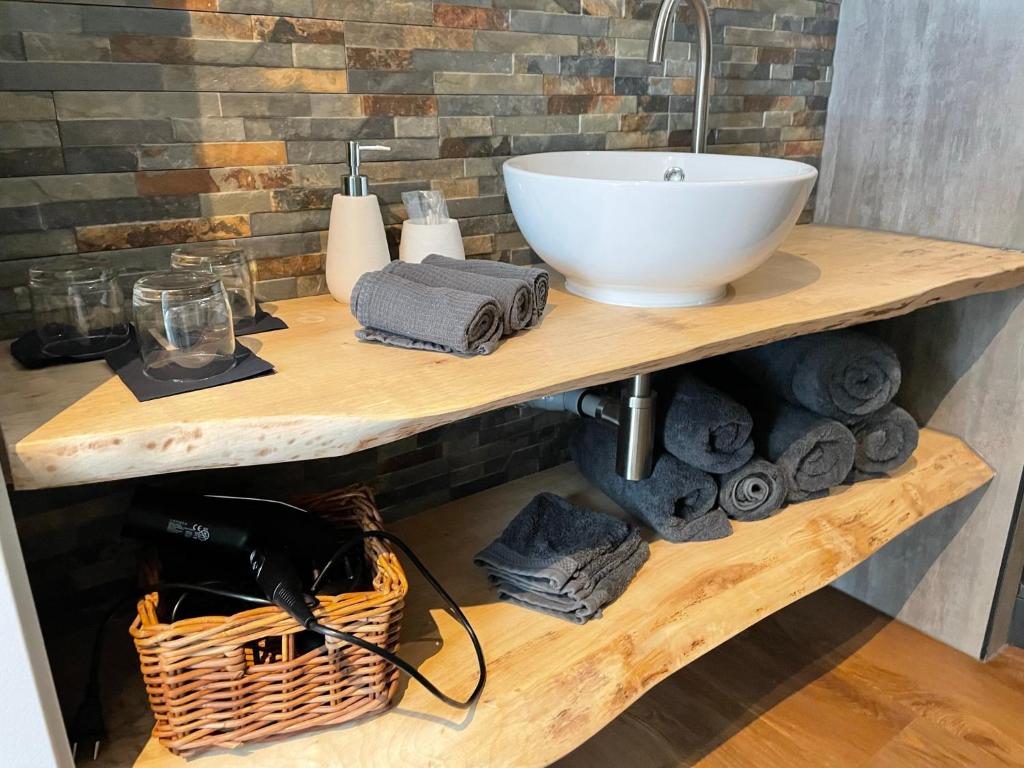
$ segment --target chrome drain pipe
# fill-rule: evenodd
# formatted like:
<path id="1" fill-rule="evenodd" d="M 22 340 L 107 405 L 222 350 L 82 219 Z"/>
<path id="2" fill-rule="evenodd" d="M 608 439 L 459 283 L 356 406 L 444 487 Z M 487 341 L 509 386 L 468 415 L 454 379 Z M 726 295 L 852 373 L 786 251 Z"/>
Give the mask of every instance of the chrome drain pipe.
<path id="1" fill-rule="evenodd" d="M 617 443 L 616 473 L 625 479 L 635 481 L 649 478 L 653 468 L 656 394 L 652 389 L 651 374 L 641 374 L 624 383 L 621 398 L 615 398 L 586 389 L 579 389 L 535 399 L 525 403 L 526 406 L 553 412 L 567 412 L 581 417 L 598 419 L 617 427 L 618 436 Z"/>

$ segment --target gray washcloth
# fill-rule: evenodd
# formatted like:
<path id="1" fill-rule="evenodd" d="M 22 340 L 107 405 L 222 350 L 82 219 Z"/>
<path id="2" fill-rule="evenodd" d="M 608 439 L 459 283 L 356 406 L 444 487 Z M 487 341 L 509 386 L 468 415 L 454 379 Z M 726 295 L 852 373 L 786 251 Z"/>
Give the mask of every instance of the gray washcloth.
<path id="1" fill-rule="evenodd" d="M 590 562 L 585 564 L 559 589 L 552 589 L 550 580 L 516 573 L 487 566 L 489 578 L 494 584 L 499 580 L 538 594 L 558 595 L 580 600 L 589 595 L 603 578 L 619 568 L 635 554 L 638 549 L 647 547 L 637 528 L 631 528 L 629 535 L 617 548 L 606 553 L 596 555 Z"/>
<path id="2" fill-rule="evenodd" d="M 451 269 L 427 263 L 411 263 L 395 261 L 384 267 L 383 272 L 397 275 L 411 281 L 435 288 L 448 288 L 491 297 L 502 307 L 504 325 L 507 332 L 513 332 L 529 326 L 533 318 L 533 293 L 531 287 L 523 280 L 509 279 Z"/>
<path id="3" fill-rule="evenodd" d="M 683 463 L 670 454 L 662 453 L 656 460 L 652 476 L 644 481 L 626 481 L 615 473 L 616 432 L 606 425 L 590 420 L 582 422 L 573 436 L 570 446 L 572 455 L 583 475 L 626 510 L 645 522 L 665 539 L 672 542 L 712 540 L 730 535 L 731 526 L 724 512 L 714 508 L 718 487 L 711 475 Z"/>
<path id="4" fill-rule="evenodd" d="M 580 624 L 601 616 L 603 608 L 621 596 L 649 556 L 649 545 L 642 540 L 630 556 L 617 567 L 605 573 L 592 590 L 581 598 L 533 591 L 513 581 L 507 581 L 500 576 L 492 579 L 498 590 L 499 598 Z"/>
<path id="5" fill-rule="evenodd" d="M 728 473 L 744 465 L 753 456 L 754 446 L 751 434 L 753 424 L 750 414 L 746 408 L 724 393 L 684 369 L 675 376 L 672 400 L 663 421 L 662 444 L 666 450 L 685 463 L 711 473 Z"/>
<path id="6" fill-rule="evenodd" d="M 495 571 L 529 577 L 545 584 L 548 592 L 561 593 L 568 582 L 597 557 L 614 551 L 626 541 L 632 528 L 625 520 L 577 506 L 552 493 L 541 493 L 536 496 L 512 519 L 498 538 L 475 556 L 474 562 Z"/>
<path id="7" fill-rule="evenodd" d="M 895 404 L 889 404 L 865 419 L 853 425 L 851 429 L 857 443 L 854 461 L 854 474 L 859 477 L 883 474 L 899 467 L 908 461 L 919 443 L 919 429 L 911 414 Z"/>
<path id="8" fill-rule="evenodd" d="M 826 490 L 843 482 L 853 465 L 856 442 L 849 429 L 835 420 L 828 419 L 795 405 L 778 401 L 766 403 L 754 409 L 755 439 L 759 452 L 777 465 L 787 480 L 787 501 L 805 501 L 810 494 Z"/>
<path id="9" fill-rule="evenodd" d="M 523 280 L 531 286 L 534 296 L 534 318 L 528 327 L 536 325 L 543 316 L 548 298 L 550 277 L 547 271 L 541 268 L 520 266 L 484 259 L 469 259 L 465 260 L 455 259 L 436 254 L 431 254 L 424 258 L 423 263 L 489 276 Z"/>
<path id="10" fill-rule="evenodd" d="M 503 326 L 500 306 L 491 297 L 455 290 L 429 287 L 380 271 L 372 271 L 361 276 L 352 290 L 350 307 L 352 314 L 365 328 L 356 331 L 357 338 L 407 348 L 466 354 L 488 354 L 494 351 L 500 341 Z"/>
<path id="11" fill-rule="evenodd" d="M 719 477 L 719 506 L 733 519 L 744 521 L 762 520 L 771 516 L 781 509 L 786 499 L 788 490 L 786 480 L 780 469 L 774 464 L 759 457 L 754 457 L 740 468 Z"/>
<path id="12" fill-rule="evenodd" d="M 881 340 L 856 330 L 838 330 L 794 338 L 731 354 L 728 359 L 746 376 L 772 393 L 818 414 L 848 424 L 858 421 L 890 402 L 899 388 L 901 381 L 900 363 L 894 351 Z"/>

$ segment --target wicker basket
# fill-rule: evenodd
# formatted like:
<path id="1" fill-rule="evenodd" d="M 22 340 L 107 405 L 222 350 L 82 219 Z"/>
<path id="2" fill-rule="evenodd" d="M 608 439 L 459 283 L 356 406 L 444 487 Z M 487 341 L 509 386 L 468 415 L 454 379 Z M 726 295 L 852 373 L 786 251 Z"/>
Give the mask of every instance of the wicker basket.
<path id="1" fill-rule="evenodd" d="M 347 721 L 384 710 L 389 706 L 397 685 L 397 670 L 374 654 L 328 637 L 325 644 L 297 657 L 294 636 L 304 630 L 277 606 L 263 607 L 228 616 L 183 619 L 168 625 L 157 620 L 158 595 L 154 592 L 138 602 L 138 615 L 131 627 L 152 712 L 155 717 L 154 736 L 173 753 L 186 754 L 213 747 L 232 747 Z M 394 651 L 397 647 L 407 580 L 393 549 L 385 542 L 368 538 L 364 550 L 373 569 L 373 591 L 321 597 L 316 613 L 320 622 Z M 369 488 L 358 487 L 299 499 L 298 503 L 331 521 L 371 529 L 381 529 L 381 520 Z"/>

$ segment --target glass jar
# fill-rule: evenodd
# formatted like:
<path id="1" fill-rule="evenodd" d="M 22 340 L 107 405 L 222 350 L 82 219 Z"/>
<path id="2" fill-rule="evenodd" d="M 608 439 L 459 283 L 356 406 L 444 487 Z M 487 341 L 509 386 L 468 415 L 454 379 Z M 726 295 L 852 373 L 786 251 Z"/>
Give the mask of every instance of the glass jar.
<path id="1" fill-rule="evenodd" d="M 29 284 L 33 318 L 43 354 L 54 357 L 86 358 L 99 356 L 126 343 L 130 332 L 123 295 L 114 268 L 105 260 L 98 257 L 70 257 L 48 265 L 29 268 Z"/>
<path id="2" fill-rule="evenodd" d="M 237 330 L 242 330 L 254 323 L 256 304 L 251 262 L 242 250 L 237 246 L 214 243 L 184 245 L 174 250 L 171 256 L 172 269 L 206 272 L 211 272 L 220 278 L 227 293 Z"/>
<path id="3" fill-rule="evenodd" d="M 226 372 L 234 366 L 235 342 L 232 313 L 222 281 L 212 273 L 173 270 L 150 274 L 136 281 L 133 292 L 133 306 L 136 334 L 144 372 L 155 380 L 190 381 L 200 380 Z"/>

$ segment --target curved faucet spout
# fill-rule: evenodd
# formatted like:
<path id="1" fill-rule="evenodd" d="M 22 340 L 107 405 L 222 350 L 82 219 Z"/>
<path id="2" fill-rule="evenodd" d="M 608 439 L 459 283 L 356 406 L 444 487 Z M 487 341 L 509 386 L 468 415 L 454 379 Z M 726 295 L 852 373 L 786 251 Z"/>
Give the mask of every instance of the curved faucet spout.
<path id="1" fill-rule="evenodd" d="M 692 134 L 692 152 L 701 154 L 706 148 L 708 109 L 712 63 L 712 35 L 710 14 L 706 0 L 687 0 L 697 16 L 697 33 L 699 49 L 695 85 Z M 679 0 L 662 0 L 655 19 L 649 46 L 648 61 L 655 64 L 664 62 L 664 51 L 667 38 L 668 29 Z"/>

